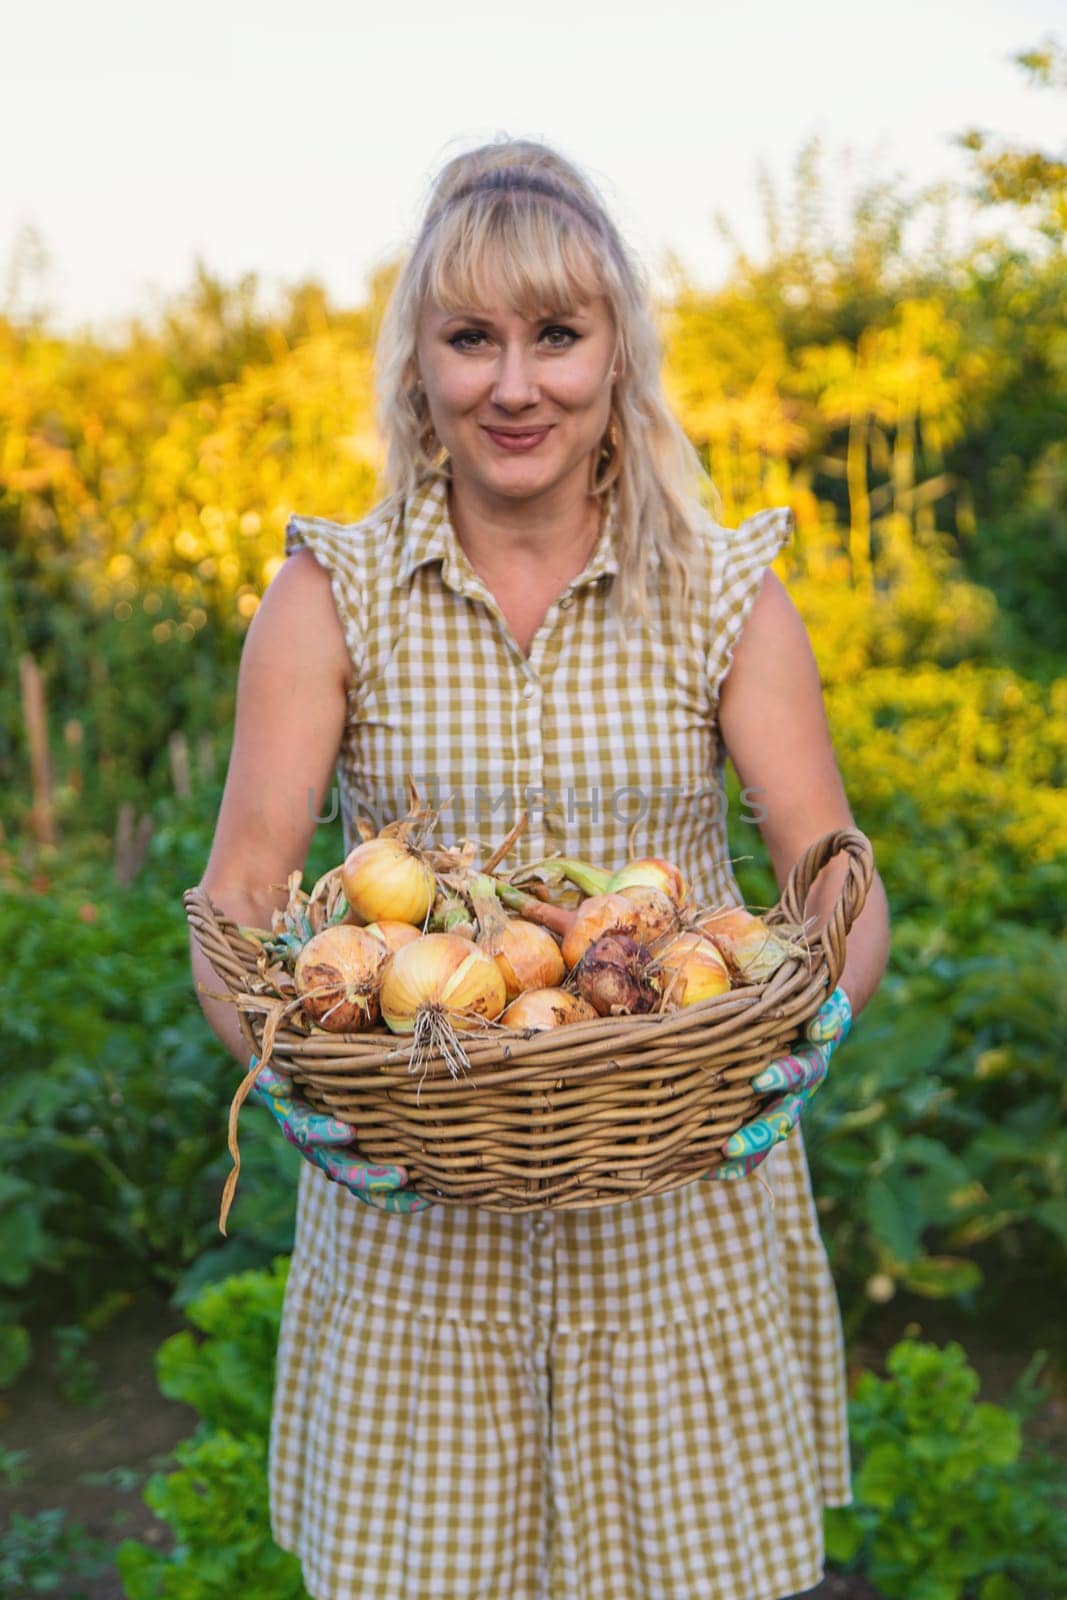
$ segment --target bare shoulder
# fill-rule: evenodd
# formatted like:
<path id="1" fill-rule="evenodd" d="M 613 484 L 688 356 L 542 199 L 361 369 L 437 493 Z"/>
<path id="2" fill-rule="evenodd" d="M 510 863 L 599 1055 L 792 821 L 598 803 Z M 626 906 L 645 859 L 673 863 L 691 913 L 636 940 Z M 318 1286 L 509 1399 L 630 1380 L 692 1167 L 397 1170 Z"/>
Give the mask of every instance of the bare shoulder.
<path id="1" fill-rule="evenodd" d="M 250 625 L 245 652 L 275 654 L 293 666 L 304 660 L 318 672 L 333 670 L 346 686 L 351 682 L 352 665 L 329 574 L 310 550 L 298 550 L 286 558 L 269 585 Z"/>
<path id="2" fill-rule="evenodd" d="M 764 573 L 758 593 L 736 643 L 730 666 L 723 683 L 720 701 L 720 723 L 725 724 L 745 718 L 754 704 L 773 694 L 787 694 L 791 699 L 816 696 L 821 706 L 821 685 L 817 664 L 804 621 L 781 579 L 769 568 Z"/>
<path id="3" fill-rule="evenodd" d="M 809 842 L 834 828 L 852 825 L 853 820 L 832 745 L 818 665 L 803 619 L 780 579 L 768 568 L 740 635 L 719 698 L 719 727 L 723 744 L 744 786 L 755 792 L 766 821 L 760 826 L 777 869 L 786 869 Z"/>
<path id="4" fill-rule="evenodd" d="M 302 867 L 345 730 L 351 665 L 342 625 L 335 608 L 329 577 L 310 552 L 293 552 L 275 575 L 252 621 L 244 644 L 238 677 L 233 741 L 225 788 L 203 886 L 225 910 L 232 895 L 235 904 L 261 906 L 261 916 L 269 915 L 263 886 L 284 884 L 290 872 Z"/>

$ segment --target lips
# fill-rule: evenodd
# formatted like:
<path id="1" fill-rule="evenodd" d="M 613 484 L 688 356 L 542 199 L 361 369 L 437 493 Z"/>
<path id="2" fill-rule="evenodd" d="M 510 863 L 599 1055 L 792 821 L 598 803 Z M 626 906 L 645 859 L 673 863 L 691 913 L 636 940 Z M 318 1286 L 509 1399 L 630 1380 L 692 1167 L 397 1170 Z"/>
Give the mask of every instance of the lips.
<path id="1" fill-rule="evenodd" d="M 549 427 L 533 430 L 509 431 L 498 431 L 487 427 L 483 429 L 489 438 L 501 448 L 510 451 L 521 451 L 534 448 L 545 439 L 550 431 Z"/>

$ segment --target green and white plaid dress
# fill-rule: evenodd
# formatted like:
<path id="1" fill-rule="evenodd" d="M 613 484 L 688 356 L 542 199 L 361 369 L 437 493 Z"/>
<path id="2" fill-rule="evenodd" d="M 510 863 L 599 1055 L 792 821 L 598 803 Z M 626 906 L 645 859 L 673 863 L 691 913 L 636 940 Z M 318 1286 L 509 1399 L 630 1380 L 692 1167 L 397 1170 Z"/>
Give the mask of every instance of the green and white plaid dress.
<path id="1" fill-rule="evenodd" d="M 440 1205 L 408 1216 L 370 1209 L 308 1165 L 302 1171 L 297 1236 L 279 1346 L 270 1457 L 272 1525 L 277 1543 L 299 1555 L 314 1600 L 775 1600 L 815 1585 L 822 1577 L 822 1508 L 850 1499 L 841 1326 L 798 1131 L 762 1165 L 769 1183 L 697 1181 L 677 1191 L 594 1210 L 505 1215 Z M 702 544 L 707 563 L 686 625 L 671 620 L 654 573 L 649 625 L 620 627 L 607 605 L 615 568 L 610 510 L 590 562 L 551 606 L 525 657 L 456 540 L 439 479 L 406 502 L 394 496 L 353 526 L 294 516 L 285 549 L 310 548 L 329 574 L 354 666 L 337 779 L 348 845 L 357 815 L 385 821 L 405 811 L 409 772 L 424 796 L 445 802 L 439 836 L 498 842 L 520 808 L 531 818 L 511 862 L 560 851 L 614 867 L 635 850 L 675 860 L 705 903 L 741 902 L 729 863 L 716 710 L 719 688 L 764 571 L 793 533 L 788 509 L 762 511 L 733 532 L 709 525 Z"/>

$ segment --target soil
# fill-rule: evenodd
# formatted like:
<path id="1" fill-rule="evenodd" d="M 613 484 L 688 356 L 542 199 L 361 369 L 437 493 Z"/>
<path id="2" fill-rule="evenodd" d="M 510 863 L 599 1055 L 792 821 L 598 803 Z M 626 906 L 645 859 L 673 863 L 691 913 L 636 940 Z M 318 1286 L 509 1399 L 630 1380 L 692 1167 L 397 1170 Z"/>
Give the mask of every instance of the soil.
<path id="1" fill-rule="evenodd" d="M 28 1481 L 14 1488 L 0 1488 L 0 1532 L 14 1511 L 28 1515 L 55 1507 L 64 1507 L 69 1522 L 82 1524 L 90 1535 L 111 1546 L 128 1537 L 165 1545 L 170 1533 L 144 1506 L 140 1494 L 150 1473 L 164 1467 L 175 1444 L 191 1432 L 197 1419 L 192 1411 L 161 1396 L 154 1375 L 154 1354 L 164 1339 L 185 1324 L 162 1299 L 136 1299 L 87 1349 L 97 1369 L 98 1406 L 73 1405 L 58 1394 L 59 1375 L 46 1332 L 37 1342 L 41 1354 L 14 1390 L 0 1397 L 0 1435 L 6 1451 L 27 1451 Z M 966 1319 L 957 1305 L 902 1299 L 882 1309 L 850 1345 L 850 1369 L 854 1376 L 865 1366 L 882 1371 L 885 1352 L 906 1334 L 942 1343 L 959 1339 L 982 1378 L 982 1398 L 1003 1403 L 1035 1347 L 1030 1327 L 1023 1350 L 999 1328 Z M 1027 1432 L 1067 1456 L 1067 1365 L 1060 1352 L 1041 1377 L 1050 1394 Z M 830 1573 L 822 1584 L 796 1600 L 884 1600 L 877 1590 L 861 1578 Z M 64 1600 L 76 1593 L 88 1600 L 123 1600 L 123 1591 L 113 1566 L 97 1578 L 54 1593 Z M 103 1473 L 115 1473 L 111 1481 L 98 1481 Z"/>
<path id="2" fill-rule="evenodd" d="M 13 1488 L 0 1488 L 0 1531 L 14 1512 L 27 1515 L 62 1506 L 70 1524 L 81 1524 L 90 1536 L 112 1546 L 129 1537 L 164 1546 L 170 1532 L 144 1505 L 140 1492 L 151 1473 L 165 1467 L 172 1448 L 194 1429 L 197 1418 L 191 1409 L 163 1398 L 155 1382 L 154 1355 L 163 1340 L 186 1324 L 162 1299 L 145 1296 L 135 1300 L 109 1328 L 91 1341 L 86 1351 L 98 1368 L 95 1380 L 99 1404 L 75 1406 L 59 1394 L 60 1377 L 46 1332 L 35 1340 L 38 1357 L 14 1390 L 0 1396 L 0 1436 L 6 1451 L 27 1452 L 27 1481 Z M 74 1592 L 88 1600 L 122 1600 L 124 1592 L 113 1565 L 96 1579 L 76 1581 L 69 1590 L 51 1591 L 63 1600 Z M 116 1474 L 111 1482 L 90 1481 L 105 1473 Z"/>

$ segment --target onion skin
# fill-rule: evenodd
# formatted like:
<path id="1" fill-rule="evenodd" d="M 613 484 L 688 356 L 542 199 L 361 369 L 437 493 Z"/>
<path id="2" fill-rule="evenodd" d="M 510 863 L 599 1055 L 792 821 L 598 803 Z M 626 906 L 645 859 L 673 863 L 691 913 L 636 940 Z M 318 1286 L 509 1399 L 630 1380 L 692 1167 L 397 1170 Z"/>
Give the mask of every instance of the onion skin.
<path id="1" fill-rule="evenodd" d="M 299 952 L 295 963 L 294 978 L 304 1014 L 320 1028 L 332 1032 L 356 1032 L 372 1027 L 379 1019 L 378 989 L 388 953 L 381 941 L 359 928 L 344 923 L 322 930 L 307 942 Z"/>
<path id="2" fill-rule="evenodd" d="M 543 1031 L 581 1021 L 597 1020 L 598 1014 L 588 1002 L 557 987 L 543 987 L 525 991 L 507 1007 L 498 1020 L 504 1025 L 522 1031 Z"/>
<path id="3" fill-rule="evenodd" d="M 698 933 L 683 933 L 657 955 L 662 990 L 661 1011 L 671 1012 L 703 1001 L 729 991 L 731 985 L 729 969 L 717 946 L 708 938 Z"/>
<path id="4" fill-rule="evenodd" d="M 656 1009 L 660 998 L 660 989 L 652 956 L 629 933 L 613 931 L 601 936 L 588 948 L 575 973 L 580 994 L 600 1016 L 646 1014 Z"/>
<path id="5" fill-rule="evenodd" d="M 390 958 L 382 979 L 380 994 L 381 1016 L 393 1033 L 413 1033 L 417 1016 L 422 1009 L 434 1008 L 446 1014 L 455 1030 L 477 1026 L 481 1019 L 495 1019 L 505 1007 L 507 999 L 505 981 L 495 962 L 472 942 L 456 934 L 432 933 L 405 945 Z"/>
<path id="6" fill-rule="evenodd" d="M 421 925 L 434 902 L 436 887 L 433 870 L 412 847 L 397 838 L 377 836 L 355 847 L 347 856 L 341 868 L 342 887 L 351 911 L 365 923 L 389 920 Z"/>
<path id="7" fill-rule="evenodd" d="M 559 945 L 547 929 L 534 923 L 517 918 L 510 920 L 497 934 L 478 940 L 479 947 L 495 961 L 505 982 L 508 1001 L 513 1000 L 527 990 L 555 988 L 565 976 L 565 966 Z"/>
<path id="8" fill-rule="evenodd" d="M 743 906 L 712 913 L 698 919 L 698 925 L 702 932 L 716 944 L 732 971 L 747 982 L 756 983 L 766 981 L 786 960 L 804 953 L 804 947 L 784 937 Z"/>
<path id="9" fill-rule="evenodd" d="M 574 914 L 573 922 L 563 938 L 562 953 L 567 968 L 574 968 L 594 942 L 602 935 L 610 931 L 626 932 L 637 937 L 641 924 L 641 908 L 622 894 L 604 894 L 588 897 Z"/>
<path id="10" fill-rule="evenodd" d="M 685 904 L 689 890 L 687 882 L 680 870 L 671 862 L 658 858 L 641 858 L 629 862 L 612 876 L 607 886 L 608 892 L 619 892 L 626 888 L 637 886 L 646 886 L 655 888 L 666 895 L 678 909 Z"/>
<path id="11" fill-rule="evenodd" d="M 649 945 L 666 934 L 676 931 L 678 924 L 678 910 L 671 898 L 661 890 L 653 886 L 644 884 L 631 884 L 616 891 L 634 904 L 639 910 L 639 923 L 634 935 L 642 945 Z"/>
<path id="12" fill-rule="evenodd" d="M 379 939 L 385 946 L 388 952 L 392 954 L 405 945 L 422 936 L 421 929 L 409 923 L 386 919 L 365 925 L 364 931 Z"/>

